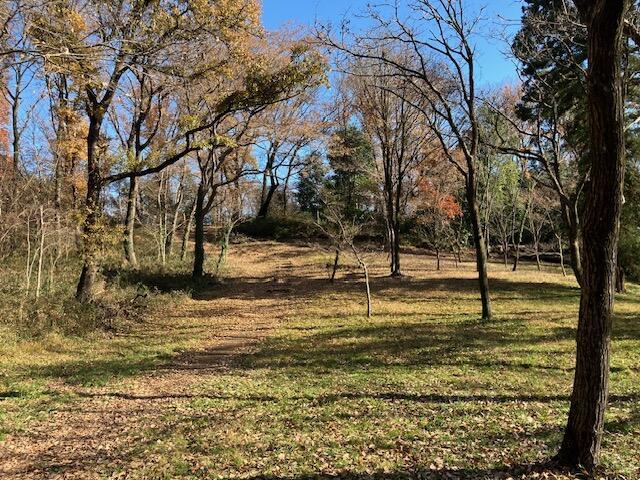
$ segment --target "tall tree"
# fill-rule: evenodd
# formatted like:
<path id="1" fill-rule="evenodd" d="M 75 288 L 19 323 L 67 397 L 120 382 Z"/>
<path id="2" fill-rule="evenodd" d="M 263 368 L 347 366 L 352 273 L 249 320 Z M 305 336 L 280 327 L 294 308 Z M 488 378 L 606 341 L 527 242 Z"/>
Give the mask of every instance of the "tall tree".
<path id="1" fill-rule="evenodd" d="M 342 214 L 348 218 L 359 216 L 367 207 L 370 203 L 372 181 L 371 177 L 374 166 L 373 148 L 363 131 L 354 125 L 339 127 L 329 139 L 328 159 L 331 170 L 329 178 L 329 188 L 334 192 L 335 200 L 341 204 L 343 209 Z"/>
<path id="2" fill-rule="evenodd" d="M 400 253 L 401 241 L 401 222 L 407 206 L 408 199 L 415 191 L 419 178 L 418 171 L 432 155 L 434 139 L 432 133 L 425 123 L 423 113 L 427 108 L 418 109 L 413 105 L 421 102 L 411 84 L 401 77 L 393 77 L 394 69 L 387 64 L 362 60 L 353 62 L 349 69 L 351 77 L 348 83 L 351 87 L 354 109 L 373 148 L 376 176 L 381 194 L 390 258 L 390 274 L 395 277 L 401 275 Z"/>
<path id="3" fill-rule="evenodd" d="M 461 0 L 421 0 L 407 4 L 408 13 L 404 16 L 398 5 L 369 9 L 375 26 L 373 30 L 363 36 L 352 35 L 353 42 L 349 43 L 345 40 L 349 33 L 348 25 L 343 25 L 343 40 L 335 40 L 325 28 L 319 33 L 323 41 L 339 51 L 355 57 L 385 64 L 392 68 L 395 75 L 404 77 L 420 96 L 422 102 L 413 104 L 418 109 L 428 108 L 424 113 L 425 119 L 436 136 L 446 157 L 456 168 L 465 181 L 466 196 L 475 247 L 483 319 L 488 320 L 493 316 L 489 291 L 487 246 L 485 242 L 478 197 L 478 168 L 481 131 L 479 124 L 475 49 L 473 43 L 473 37 L 477 31 L 479 16 L 469 16 Z M 408 61 L 399 62 L 397 58 L 384 54 L 396 48 L 404 48 L 412 53 Z"/>
<path id="4" fill-rule="evenodd" d="M 570 411 L 561 448 L 558 456 L 561 461 L 574 467 L 581 466 L 591 471 L 598 465 L 608 393 L 610 351 L 620 217 L 623 201 L 623 189 L 625 172 L 624 111 L 622 69 L 623 35 L 625 20 L 631 4 L 631 0 L 575 0 L 575 4 L 587 30 L 588 69 L 587 74 L 590 179 L 587 189 L 584 222 L 583 280 L 577 336 L 576 366 Z"/>
<path id="5" fill-rule="evenodd" d="M 207 54 L 214 50 L 219 53 L 231 51 L 243 35 L 259 30 L 259 5 L 255 0 L 204 2 L 193 0 L 179 0 L 175 2 L 150 2 L 135 0 L 116 2 L 101 0 L 87 3 L 74 0 L 57 0 L 48 4 L 32 18 L 30 34 L 36 47 L 37 57 L 43 61 L 45 69 L 62 73 L 72 78 L 83 99 L 88 125 L 86 141 L 86 198 L 84 203 L 85 219 L 83 225 L 83 266 L 77 289 L 77 299 L 84 301 L 93 299 L 98 271 L 102 232 L 102 191 L 107 182 L 121 179 L 117 177 L 106 179 L 104 175 L 108 167 L 106 152 L 106 140 L 102 132 L 108 111 L 117 95 L 121 82 L 128 72 L 143 65 L 153 71 L 185 76 L 189 74 L 188 70 L 195 68 L 205 71 L 220 66 L 220 62 L 210 63 L 214 56 Z M 184 155 L 193 150 L 192 146 L 186 145 Z M 222 63 L 226 65 L 229 55 L 224 54 Z M 201 58 L 206 58 L 209 63 L 203 64 Z"/>

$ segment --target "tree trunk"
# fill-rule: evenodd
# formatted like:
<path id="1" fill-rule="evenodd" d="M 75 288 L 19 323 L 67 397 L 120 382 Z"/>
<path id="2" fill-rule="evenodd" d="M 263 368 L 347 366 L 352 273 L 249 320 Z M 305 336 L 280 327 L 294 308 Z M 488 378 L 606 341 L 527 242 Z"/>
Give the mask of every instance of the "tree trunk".
<path id="1" fill-rule="evenodd" d="M 598 464 L 608 395 L 610 350 L 617 250 L 625 168 L 623 91 L 621 67 L 623 20 L 630 4 L 628 0 L 582 0 L 576 4 L 587 26 L 589 67 L 587 77 L 590 137 L 590 156 L 591 170 L 586 199 L 583 232 L 583 281 L 578 324 L 576 366 L 570 410 L 559 457 L 562 462 L 572 467 L 582 467 L 592 472 Z"/>
<path id="2" fill-rule="evenodd" d="M 138 269 L 138 263 L 135 251 L 135 244 L 134 235 L 135 225 L 136 209 L 138 190 L 138 179 L 135 175 L 129 178 L 129 190 L 127 202 L 127 207 L 125 221 L 124 240 L 123 240 L 125 256 L 130 265 L 134 268 Z"/>
<path id="3" fill-rule="evenodd" d="M 528 218 L 528 214 L 530 202 L 530 199 L 525 206 L 525 212 L 523 213 L 523 217 L 520 225 L 518 239 L 517 243 L 515 247 L 515 253 L 514 262 L 512 270 L 515 272 L 518 268 L 520 256 L 520 249 L 522 241 L 522 238 L 524 231 L 526 220 Z"/>
<path id="4" fill-rule="evenodd" d="M 626 293 L 625 274 L 624 269 L 620 266 L 619 262 L 616 271 L 616 292 L 619 293 Z"/>
<path id="5" fill-rule="evenodd" d="M 267 161 L 265 168 L 262 186 L 261 201 L 257 217 L 260 218 L 265 218 L 268 214 L 271 201 L 279 185 L 275 173 L 273 169 L 276 159 L 278 148 L 278 144 L 273 144 L 270 149 L 267 156 Z M 267 189 L 267 177 L 269 180 L 269 185 Z"/>
<path id="6" fill-rule="evenodd" d="M 20 74 L 16 79 L 15 92 L 15 96 L 12 97 L 13 101 L 11 106 L 12 120 L 11 119 L 12 127 L 12 175 L 17 176 L 19 172 L 20 162 L 20 151 L 21 129 L 19 123 L 19 114 L 21 102 L 20 91 L 20 85 L 22 74 Z"/>
<path id="7" fill-rule="evenodd" d="M 204 276 L 205 247 L 204 228 L 205 213 L 204 208 L 206 188 L 203 182 L 201 182 L 198 189 L 196 201 L 196 205 L 194 218 L 195 222 L 195 235 L 194 260 L 192 277 L 196 279 Z"/>
<path id="8" fill-rule="evenodd" d="M 389 173 L 385 173 L 385 187 L 385 212 L 387 227 L 389 248 L 390 264 L 390 277 L 397 277 L 401 276 L 400 259 L 400 226 L 398 218 L 399 214 L 394 199 L 394 192 Z"/>
<path id="9" fill-rule="evenodd" d="M 372 318 L 372 305 L 370 283 L 368 267 L 360 255 L 356 248 L 354 243 L 350 243 L 350 247 L 361 269 L 362 269 L 365 282 L 365 288 L 367 304 L 367 318 Z"/>
<path id="10" fill-rule="evenodd" d="M 44 212 L 44 208 L 41 204 L 39 211 L 40 211 L 40 240 L 38 254 L 38 267 L 36 281 L 36 286 L 35 297 L 39 298 L 41 290 L 42 282 L 42 276 L 43 264 L 45 245 L 45 229 Z"/>
<path id="11" fill-rule="evenodd" d="M 265 218 L 268 214 L 270 205 L 274 195 L 279 185 L 273 180 L 273 176 L 271 176 L 271 182 L 267 191 L 264 199 L 260 207 L 258 214 L 258 218 Z"/>
<path id="12" fill-rule="evenodd" d="M 505 271 L 508 267 L 508 236 L 503 239 L 503 246 L 502 244 L 503 250 L 503 257 Z"/>
<path id="13" fill-rule="evenodd" d="M 291 162 L 288 166 L 287 173 L 284 181 L 282 194 L 283 196 L 283 215 L 286 215 L 288 211 L 288 198 L 289 184 L 293 168 Z"/>
<path id="14" fill-rule="evenodd" d="M 176 232 L 177 232 L 179 219 L 183 204 L 184 198 L 184 180 L 186 172 L 186 165 L 180 178 L 180 182 L 177 188 L 175 199 L 173 216 L 170 229 L 167 237 L 166 244 L 167 255 L 172 258 L 174 249 Z"/>
<path id="15" fill-rule="evenodd" d="M 340 250 L 336 249 L 335 255 L 332 272 L 330 279 L 330 281 L 332 284 L 335 280 L 336 273 L 338 268 L 340 254 Z"/>
<path id="16" fill-rule="evenodd" d="M 537 270 L 541 272 L 541 265 L 539 249 L 539 239 L 537 238 L 535 239 L 534 240 L 534 251 L 536 260 Z"/>
<path id="17" fill-rule="evenodd" d="M 236 223 L 232 221 L 226 228 L 221 241 L 221 246 L 219 255 L 215 270 L 215 275 L 218 276 L 221 270 L 226 263 L 227 256 L 230 242 L 230 238 L 234 227 Z"/>
<path id="18" fill-rule="evenodd" d="M 454 262 L 455 268 L 458 269 L 458 259 L 456 253 L 455 245 L 452 242 L 451 247 L 451 251 Z"/>
<path id="19" fill-rule="evenodd" d="M 471 216 L 471 220 L 476 253 L 476 260 L 481 298 L 482 308 L 482 320 L 490 320 L 492 316 L 491 300 L 489 294 L 489 286 L 487 268 L 487 256 L 486 245 L 483 237 L 482 228 L 480 224 L 479 214 L 476 190 L 475 181 L 471 174 L 466 182 L 466 192 Z"/>
<path id="20" fill-rule="evenodd" d="M 186 258 L 188 247 L 188 242 L 190 237 L 191 229 L 196 211 L 197 205 L 197 200 L 194 200 L 187 219 L 186 220 L 186 224 L 184 228 L 181 247 L 181 261 L 184 261 Z"/>
<path id="21" fill-rule="evenodd" d="M 96 149 L 100 130 L 101 119 L 90 118 L 87 140 L 87 176 L 86 214 L 82 229 L 83 249 L 83 266 L 76 292 L 76 298 L 82 302 L 92 301 L 95 294 L 95 286 L 98 272 L 99 226 L 101 211 L 100 198 L 102 186 Z"/>
<path id="22" fill-rule="evenodd" d="M 556 237 L 558 241 L 558 248 L 561 267 L 562 272 L 563 276 L 567 276 L 566 270 L 565 268 L 564 255 L 561 235 L 556 234 Z"/>
<path id="23" fill-rule="evenodd" d="M 568 229 L 569 239 L 569 247 L 572 271 L 579 285 L 582 286 L 583 271 L 581 249 L 582 235 L 579 217 L 576 206 L 574 202 L 568 203 L 563 206 L 563 216 Z"/>
<path id="24" fill-rule="evenodd" d="M 401 246 L 400 241 L 400 227 L 398 219 L 396 213 L 396 218 L 392 228 L 394 232 L 392 250 L 394 258 L 394 268 L 392 272 L 392 277 L 399 277 L 403 274 L 401 273 L 400 254 L 400 250 Z"/>
<path id="25" fill-rule="evenodd" d="M 436 270 L 439 271 L 441 270 L 441 260 L 440 249 L 438 248 L 436 248 L 436 253 L 437 261 Z"/>

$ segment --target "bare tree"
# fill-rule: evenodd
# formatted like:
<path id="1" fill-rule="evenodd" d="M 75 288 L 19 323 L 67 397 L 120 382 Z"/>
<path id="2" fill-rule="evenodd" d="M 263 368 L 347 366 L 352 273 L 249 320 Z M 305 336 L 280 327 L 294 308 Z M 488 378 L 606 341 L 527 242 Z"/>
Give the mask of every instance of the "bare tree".
<path id="1" fill-rule="evenodd" d="M 581 216 L 579 210 L 584 188 L 589 175 L 589 169 L 580 168 L 579 161 L 585 154 L 581 146 L 567 141 L 566 136 L 567 126 L 575 120 L 568 114 L 561 114 L 557 98 L 548 98 L 541 87 L 529 92 L 530 97 L 526 100 L 529 104 L 537 102 L 545 105 L 547 109 L 544 114 L 537 108 L 535 116 L 531 121 L 523 121 L 518 118 L 512 97 L 504 97 L 497 100 L 485 100 L 495 114 L 494 132 L 498 142 L 491 146 L 504 153 L 515 155 L 528 162 L 537 165 L 540 174 L 536 175 L 536 182 L 556 193 L 561 209 L 562 218 L 567 228 L 572 269 L 578 283 L 582 284 L 582 260 L 581 256 L 582 234 Z M 513 143 L 512 136 L 507 137 L 499 126 L 507 124 L 511 132 L 515 132 L 519 140 L 517 146 Z M 547 84 L 545 89 L 552 90 Z M 541 85 L 545 79 L 540 79 Z"/>
<path id="2" fill-rule="evenodd" d="M 400 276 L 401 221 L 409 198 L 415 192 L 420 176 L 419 171 L 427 161 L 434 158 L 434 135 L 424 122 L 424 112 L 428 107 L 417 109 L 413 104 L 419 104 L 421 100 L 412 85 L 402 77 L 394 75 L 395 70 L 387 64 L 369 60 L 359 59 L 349 65 L 348 70 L 351 77 L 347 85 L 351 86 L 354 107 L 374 149 L 376 174 L 382 196 L 390 258 L 390 266 L 391 276 Z"/>
<path id="3" fill-rule="evenodd" d="M 369 269 L 364 257 L 356 245 L 356 237 L 359 235 L 366 224 L 366 217 L 349 215 L 348 217 L 343 214 L 343 208 L 332 200 L 330 195 L 325 194 L 323 212 L 316 224 L 320 229 L 331 241 L 336 252 L 336 256 L 334 270 L 332 277 L 333 281 L 340 252 L 347 250 L 351 252 L 354 256 L 362 273 L 365 285 L 365 289 L 367 308 L 367 317 L 371 319 L 372 313 L 372 302 L 369 273 Z"/>
<path id="4" fill-rule="evenodd" d="M 464 178 L 466 189 L 466 196 L 476 252 L 476 260 L 482 305 L 482 318 L 488 320 L 492 315 L 487 268 L 487 250 L 480 218 L 478 195 L 478 167 L 481 130 L 479 124 L 475 66 L 475 50 L 472 42 L 481 16 L 469 18 L 461 0 L 419 0 L 409 4 L 407 17 L 421 19 L 417 22 L 403 19 L 400 12 L 400 6 L 397 1 L 387 9 L 378 10 L 373 7 L 369 13 L 377 26 L 364 37 L 356 37 L 350 45 L 345 39 L 349 34 L 348 27 L 343 25 L 343 40 L 335 40 L 327 29 L 320 29 L 320 38 L 327 44 L 341 52 L 360 58 L 388 65 L 394 70 L 394 74 L 405 78 L 420 96 L 421 102 L 413 105 L 419 109 L 429 108 L 423 114 L 437 138 L 447 158 Z M 410 62 L 402 62 L 381 52 L 389 51 L 399 45 L 412 52 Z"/>

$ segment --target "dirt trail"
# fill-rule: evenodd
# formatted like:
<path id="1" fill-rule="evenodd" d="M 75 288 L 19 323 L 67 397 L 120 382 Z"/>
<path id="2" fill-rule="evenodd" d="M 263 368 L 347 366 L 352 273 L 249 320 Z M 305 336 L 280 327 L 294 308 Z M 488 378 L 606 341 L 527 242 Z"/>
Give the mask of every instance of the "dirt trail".
<path id="1" fill-rule="evenodd" d="M 31 422 L 26 432 L 7 436 L 0 445 L 0 479 L 83 479 L 102 478 L 117 465 L 133 471 L 143 461 L 135 454 L 144 447 L 143 429 L 163 427 L 163 417 L 178 412 L 188 402 L 203 395 L 203 385 L 209 376 L 228 370 L 235 360 L 273 332 L 297 300 L 287 295 L 286 276 L 299 273 L 294 262 L 285 259 L 283 271 L 274 272 L 272 263 L 244 248 L 234 254 L 243 259 L 233 273 L 236 278 L 219 285 L 213 285 L 199 293 L 198 297 L 168 311 L 164 317 L 150 320 L 144 333 L 156 340 L 173 328 L 172 335 L 201 335 L 200 347 L 182 352 L 160 367 L 101 387 L 88 388 L 65 384 L 62 380 L 51 382 L 50 388 L 57 393 L 70 393 L 70 401 L 46 415 L 44 420 Z"/>

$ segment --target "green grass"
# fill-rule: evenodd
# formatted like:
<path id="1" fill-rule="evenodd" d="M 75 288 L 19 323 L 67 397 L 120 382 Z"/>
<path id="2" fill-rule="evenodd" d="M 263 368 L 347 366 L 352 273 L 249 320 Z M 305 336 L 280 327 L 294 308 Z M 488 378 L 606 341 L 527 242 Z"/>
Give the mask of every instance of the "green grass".
<path id="1" fill-rule="evenodd" d="M 366 477 L 373 473 L 411 478 L 420 472 L 428 478 L 506 478 L 527 465 L 550 458 L 558 447 L 567 411 L 571 379 L 573 333 L 568 322 L 541 323 L 521 318 L 500 318 L 490 324 L 480 324 L 472 317 L 457 315 L 443 318 L 380 316 L 371 321 L 361 317 L 312 317 L 288 323 L 280 336 L 267 342 L 259 351 L 242 359 L 234 374 L 208 379 L 202 390 L 180 414 L 166 417 L 171 429 L 150 431 L 148 435 L 161 441 L 153 447 L 154 457 L 191 459 L 190 475 L 199 479 L 216 472 L 221 479 L 263 475 L 278 478 L 306 478 L 314 474 Z M 638 376 L 640 353 L 637 342 L 618 341 L 613 363 L 612 390 L 605 441 L 604 465 L 608 472 L 634 477 L 639 471 L 640 432 Z M 620 318 L 616 324 L 626 331 L 637 328 L 637 320 Z M 156 476 L 159 466 L 150 466 L 139 472 L 139 478 Z M 176 469 L 167 478 L 183 475 Z M 160 464 L 163 471 L 172 466 Z"/>
<path id="2" fill-rule="evenodd" d="M 125 451 L 94 468 L 104 479 L 126 474 L 128 478 L 257 478 L 286 479 L 323 478 L 377 479 L 388 478 L 580 478 L 573 474 L 545 471 L 540 464 L 557 452 L 566 418 L 573 373 L 578 288 L 549 266 L 543 275 L 528 267 L 513 275 L 493 265 L 491 283 L 496 318 L 486 323 L 477 318 L 479 308 L 473 269 L 432 272 L 431 257 L 407 256 L 405 265 L 410 276 L 397 281 L 383 277 L 385 258 L 369 256 L 373 266 L 374 318 L 363 317 L 362 285 L 346 273 L 333 286 L 323 277 L 321 252 L 271 244 L 241 246 L 231 260 L 239 279 L 198 295 L 179 321 L 171 317 L 144 324 L 129 336 L 99 336 L 89 339 L 58 339 L 58 349 L 32 345 L 34 355 L 7 351 L 0 361 L 7 372 L 0 384 L 0 423 L 5 434 L 27 429 L 31 423 L 45 419 L 51 410 L 87 401 L 75 386 L 91 387 L 106 400 L 128 396 L 128 403 L 154 408 L 153 422 L 138 418 L 139 438 Z M 603 449 L 603 465 L 607 478 L 640 479 L 640 288 L 634 285 L 618 299 L 614 332 L 610 398 Z M 186 372 L 195 381 L 186 393 L 175 384 L 176 393 L 136 393 L 129 382 L 167 362 L 183 351 L 206 349 L 211 327 L 205 316 L 223 314 L 229 322 L 248 313 L 277 319 L 277 329 L 256 347 L 235 356 L 226 367 Z M 289 277 L 275 289 L 260 279 L 265 257 L 273 263 L 293 262 Z M 261 254 L 252 260 L 242 255 L 250 248 Z M 249 272 L 260 278 L 247 284 Z"/>

